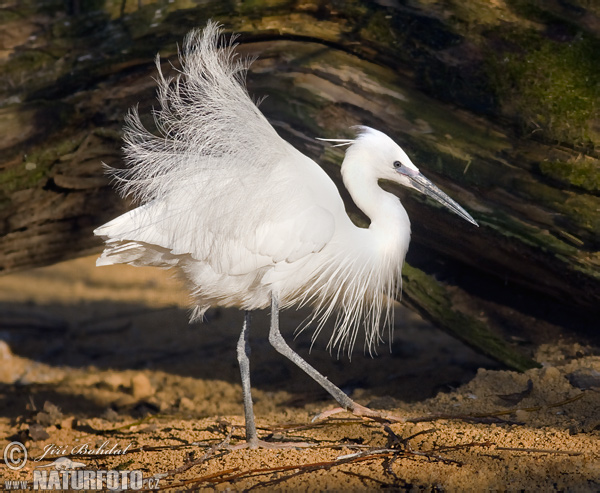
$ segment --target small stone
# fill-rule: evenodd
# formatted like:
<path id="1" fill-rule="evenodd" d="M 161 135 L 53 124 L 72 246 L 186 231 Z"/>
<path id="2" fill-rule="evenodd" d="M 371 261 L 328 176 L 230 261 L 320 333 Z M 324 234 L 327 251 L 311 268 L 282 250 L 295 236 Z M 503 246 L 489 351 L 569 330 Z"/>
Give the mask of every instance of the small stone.
<path id="1" fill-rule="evenodd" d="M 67 430 L 69 429 L 73 429 L 76 424 L 76 418 L 72 416 L 62 420 L 60 423 L 60 428 L 63 429 Z"/>
<path id="2" fill-rule="evenodd" d="M 105 411 L 102 415 L 101 418 L 112 423 L 117 423 L 120 419 L 120 417 L 118 413 L 113 409 L 109 407 Z"/>
<path id="3" fill-rule="evenodd" d="M 123 377 L 121 375 L 114 373 L 115 374 L 110 374 L 103 378 L 102 382 L 103 386 L 108 389 L 113 391 L 117 391 L 120 387 L 125 386 Z"/>
<path id="4" fill-rule="evenodd" d="M 38 424 L 31 424 L 29 427 L 29 435 L 33 441 L 42 441 L 48 439 L 50 435 L 46 431 L 42 425 Z"/>
<path id="5" fill-rule="evenodd" d="M 191 411 L 191 410 L 195 409 L 195 405 L 193 401 L 190 399 L 184 396 L 179 401 L 178 406 L 180 410 Z"/>
<path id="6" fill-rule="evenodd" d="M 561 378 L 560 372 L 556 367 L 550 366 L 546 366 L 540 371 L 540 375 L 541 379 L 545 382 L 549 382 L 556 381 Z"/>
<path id="7" fill-rule="evenodd" d="M 515 413 L 517 421 L 522 422 L 527 422 L 530 417 L 530 413 L 524 410 L 518 409 Z"/>
<path id="8" fill-rule="evenodd" d="M 124 409 L 126 409 L 134 405 L 137 401 L 134 397 L 126 394 L 123 394 L 111 403 L 117 410 Z"/>
<path id="9" fill-rule="evenodd" d="M 600 389 L 600 372 L 596 370 L 589 368 L 584 368 L 575 371 L 567 375 L 567 378 L 571 384 L 573 386 L 583 390 L 588 389 Z"/>
<path id="10" fill-rule="evenodd" d="M 151 384 L 150 381 L 146 375 L 140 373 L 132 378 L 132 395 L 137 399 L 139 399 L 150 396 L 154 394 L 154 389 Z"/>
<path id="11" fill-rule="evenodd" d="M 44 401 L 43 411 L 47 413 L 54 422 L 60 421 L 63 417 L 62 413 L 58 407 L 49 401 Z"/>

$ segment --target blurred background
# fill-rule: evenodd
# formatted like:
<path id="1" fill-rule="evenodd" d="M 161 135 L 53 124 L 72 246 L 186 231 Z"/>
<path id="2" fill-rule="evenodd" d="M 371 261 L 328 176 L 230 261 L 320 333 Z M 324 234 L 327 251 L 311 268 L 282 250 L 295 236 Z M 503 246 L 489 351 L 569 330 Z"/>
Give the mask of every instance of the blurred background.
<path id="1" fill-rule="evenodd" d="M 177 48 L 188 31 L 214 19 L 222 23 L 226 32 L 239 32 L 239 53 L 256 58 L 248 74 L 249 91 L 280 134 L 323 166 L 338 185 L 342 152 L 313 139 L 349 137 L 351 125 L 366 124 L 393 136 L 425 174 L 468 210 L 481 226 L 477 229 L 414 193 L 395 189 L 412 218 L 413 237 L 404 272 L 404 291 L 392 351 L 382 346 L 388 374 L 432 379 L 427 385 L 407 384 L 393 396 L 410 400 L 428 397 L 441 387 L 469 380 L 479 366 L 520 370 L 539 366 L 541 345 L 573 342 L 582 354 L 597 351 L 600 290 L 600 170 L 597 144 L 600 138 L 600 6 L 592 0 L 535 1 L 531 0 L 405 0 L 365 1 L 275 0 L 249 1 L 149 0 L 28 0 L 0 4 L 0 273 L 0 331 L 6 358 L 21 354 L 29 363 L 3 367 L 5 385 L 39 379 L 53 367 L 139 368 L 156 365 L 197 377 L 212 375 L 213 366 L 186 366 L 221 353 L 230 363 L 220 376 L 238 382 L 233 351 L 242 317 L 234 311 L 211 311 L 207 326 L 187 329 L 186 291 L 165 273 L 122 267 L 94 269 L 94 257 L 102 248 L 92 229 L 133 206 L 119 198 L 104 175 L 102 164 L 121 167 L 121 130 L 127 109 L 137 104 L 151 128 L 151 108 L 155 104 L 154 57 L 159 52 L 164 71 L 176 74 Z M 337 382 L 352 388 L 377 386 L 376 360 L 365 381 L 340 372 Z M 323 371 L 334 379 L 336 362 L 325 351 L 325 336 L 316 342 L 312 357 L 323 352 Z M 285 312 L 288 340 L 306 313 Z M 340 187 L 353 221 L 364 226 L 365 221 Z M 308 354 L 310 334 L 295 341 Z M 356 357 L 365 357 L 357 343 Z"/>

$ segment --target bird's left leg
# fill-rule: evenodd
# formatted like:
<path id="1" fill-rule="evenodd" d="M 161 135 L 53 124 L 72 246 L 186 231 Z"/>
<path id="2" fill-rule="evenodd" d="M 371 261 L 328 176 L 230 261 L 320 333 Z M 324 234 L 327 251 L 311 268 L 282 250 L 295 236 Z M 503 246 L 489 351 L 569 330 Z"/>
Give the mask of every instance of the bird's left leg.
<path id="1" fill-rule="evenodd" d="M 338 387 L 319 372 L 308 363 L 289 346 L 281 334 L 279 327 L 279 303 L 276 295 L 272 292 L 271 309 L 271 323 L 269 335 L 269 341 L 276 350 L 294 363 L 324 388 L 345 410 L 349 411 L 358 416 L 368 417 L 374 419 L 380 419 L 398 422 L 403 422 L 404 419 L 375 411 L 370 409 L 355 402 Z M 325 417 L 339 411 L 335 410 L 331 412 L 322 413 L 319 417 Z"/>
<path id="2" fill-rule="evenodd" d="M 237 346 L 237 356 L 240 369 L 242 384 L 242 391 L 245 417 L 246 439 L 249 448 L 257 448 L 258 444 L 258 439 L 256 430 L 251 392 L 250 371 L 250 366 L 249 357 L 250 353 L 249 336 L 251 321 L 251 311 L 245 311 L 244 316 L 244 321 L 242 331 Z"/>
<path id="3" fill-rule="evenodd" d="M 309 443 L 299 442 L 267 442 L 259 439 L 257 434 L 254 415 L 251 391 L 250 368 L 250 352 L 249 335 L 251 323 L 251 312 L 245 310 L 243 328 L 237 346 L 237 356 L 240 369 L 245 418 L 246 438 L 246 442 L 232 447 L 233 449 L 248 448 L 254 449 L 259 448 L 289 448 L 308 447 Z"/>

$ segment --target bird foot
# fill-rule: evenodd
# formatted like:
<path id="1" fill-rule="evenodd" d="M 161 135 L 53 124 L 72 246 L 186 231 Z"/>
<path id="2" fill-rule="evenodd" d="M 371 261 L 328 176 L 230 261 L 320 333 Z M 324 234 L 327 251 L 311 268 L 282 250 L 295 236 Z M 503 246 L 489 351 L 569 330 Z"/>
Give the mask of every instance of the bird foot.
<path id="1" fill-rule="evenodd" d="M 306 448 L 314 446 L 316 444 L 310 444 L 306 442 L 272 442 L 256 439 L 240 443 L 230 447 L 231 450 L 252 449 L 256 449 L 260 448 L 267 449 L 283 449 L 302 448 Z"/>
<path id="2" fill-rule="evenodd" d="M 356 403 L 355 402 L 351 409 L 345 409 L 341 407 L 336 408 L 322 412 L 313 417 L 312 422 L 328 418 L 334 415 L 345 411 L 350 412 L 356 416 L 364 418 L 368 418 L 377 421 L 384 421 L 398 423 L 402 423 L 406 421 L 406 419 L 401 417 L 395 416 L 382 411 L 375 411 Z"/>

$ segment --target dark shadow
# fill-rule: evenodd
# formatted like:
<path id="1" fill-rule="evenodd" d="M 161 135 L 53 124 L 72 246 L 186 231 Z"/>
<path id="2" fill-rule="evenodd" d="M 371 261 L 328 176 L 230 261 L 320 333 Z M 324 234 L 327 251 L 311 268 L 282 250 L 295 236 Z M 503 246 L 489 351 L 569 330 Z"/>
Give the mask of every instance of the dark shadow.
<path id="1" fill-rule="evenodd" d="M 69 414 L 96 417 L 107 411 L 79 395 L 70 394 L 58 384 L 42 385 L 33 377 L 40 362 L 58 368 L 125 371 L 146 369 L 206 381 L 223 381 L 236 384 L 240 382 L 235 349 L 242 322 L 242 312 L 233 309 L 208 311 L 207 323 L 188 325 L 188 311 L 177 307 L 157 309 L 138 304 L 106 302 L 90 302 L 68 306 L 62 305 L 0 304 L 0 333 L 14 354 L 31 360 L 31 366 L 15 377 L 14 385 L 5 385 L 0 394 L 0 413 L 13 418 L 23 413 L 32 399 L 39 408 L 47 399 Z M 282 333 L 298 353 L 350 395 L 361 389 L 377 397 L 389 397 L 403 402 L 419 401 L 469 381 L 480 367 L 494 368 L 495 364 L 440 331 L 417 319 L 411 312 L 400 309 L 392 345 L 381 345 L 374 357 L 365 354 L 360 337 L 349 360 L 345 354 L 328 353 L 326 346 L 333 325 L 326 326 L 311 350 L 311 331 L 307 330 L 294 338 L 294 331 L 310 312 L 289 310 L 281 313 Z M 324 406 L 334 402 L 315 382 L 274 350 L 268 342 L 268 312 L 257 312 L 253 318 L 251 367 L 253 388 L 269 392 L 285 390 L 294 395 L 288 405 L 300 407 L 309 402 L 324 401 Z"/>

